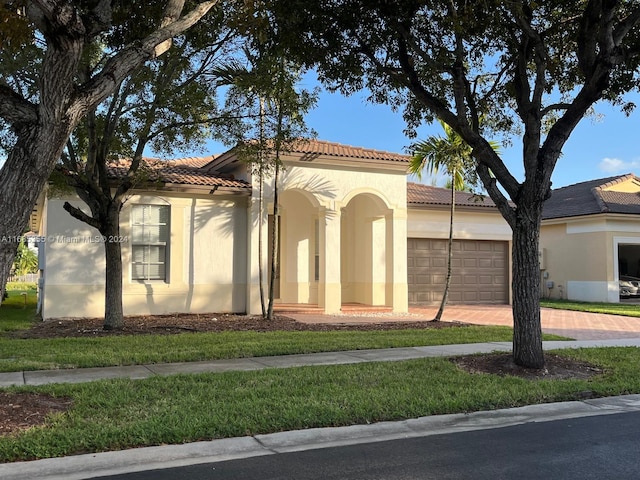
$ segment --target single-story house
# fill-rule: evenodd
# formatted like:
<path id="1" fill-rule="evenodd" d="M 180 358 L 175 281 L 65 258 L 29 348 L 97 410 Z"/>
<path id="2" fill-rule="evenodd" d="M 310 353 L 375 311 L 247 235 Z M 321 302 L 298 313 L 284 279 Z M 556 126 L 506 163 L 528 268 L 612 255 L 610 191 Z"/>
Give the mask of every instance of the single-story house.
<path id="1" fill-rule="evenodd" d="M 440 300 L 446 273 L 450 196 L 449 190 L 406 181 L 408 156 L 315 140 L 302 142 L 282 158 L 285 168 L 280 180 L 280 261 L 275 293 L 278 303 L 316 305 L 328 313 L 339 312 L 344 304 L 386 306 L 397 312 L 406 312 L 409 305 L 434 304 Z M 122 242 L 124 314 L 154 314 L 180 312 L 260 312 L 258 260 L 268 272 L 270 217 L 273 207 L 273 179 L 266 179 L 264 208 L 260 211 L 257 179 L 233 149 L 221 155 L 152 162 L 156 180 L 132 192 L 121 213 L 121 238 L 108 240 Z M 544 209 L 540 244 L 541 296 L 593 301 L 619 302 L 619 279 L 621 275 L 640 276 L 640 179 L 631 174 L 580 183 L 554 190 Z M 40 235 L 40 301 L 43 318 L 102 315 L 104 308 L 104 251 L 98 231 L 70 216 L 62 207 L 66 200 L 82 208 L 83 204 L 75 195 L 42 196 L 34 210 L 29 227 Z M 490 199 L 457 191 L 452 289 L 449 298 L 451 303 L 509 303 L 511 279 L 510 259 L 511 231 Z M 115 178 L 125 170 L 116 163 L 110 169 Z M 259 224 L 263 229 L 262 256 L 259 252 Z"/>
<path id="2" fill-rule="evenodd" d="M 316 305 L 328 313 L 339 312 L 345 303 L 388 307 L 397 312 L 406 312 L 409 305 L 439 302 L 446 272 L 446 248 L 449 224 L 449 190 L 406 182 L 409 156 L 315 140 L 301 142 L 282 158 L 285 166 L 279 186 L 280 226 L 280 261 L 275 294 L 279 303 Z M 267 179 L 264 186 L 264 209 L 260 211 L 257 178 L 233 148 L 223 155 L 155 162 L 157 180 L 132 192 L 121 213 L 120 238 L 108 240 L 122 242 L 124 311 L 126 315 L 183 312 L 260 312 L 258 261 L 261 256 L 266 273 L 269 256 L 269 214 L 273 209 L 273 179 Z M 75 195 L 44 196 L 34 210 L 31 226 L 42 237 L 40 294 L 43 319 L 72 316 L 102 316 L 104 309 L 104 247 L 97 231 L 70 216 L 63 208 L 65 200 L 83 209 L 83 203 Z M 479 200 L 468 193 L 457 192 L 454 271 L 450 301 L 454 303 L 510 303 L 510 229 L 490 199 Z M 259 225 L 263 228 L 262 256 L 259 252 Z M 123 169 L 112 167 L 114 177 Z"/>
<path id="3" fill-rule="evenodd" d="M 619 280 L 621 275 L 640 276 L 640 178 L 630 174 L 583 182 L 554 190 L 550 199 L 545 203 L 541 228 L 540 252 L 543 296 L 583 301 L 619 302 Z"/>

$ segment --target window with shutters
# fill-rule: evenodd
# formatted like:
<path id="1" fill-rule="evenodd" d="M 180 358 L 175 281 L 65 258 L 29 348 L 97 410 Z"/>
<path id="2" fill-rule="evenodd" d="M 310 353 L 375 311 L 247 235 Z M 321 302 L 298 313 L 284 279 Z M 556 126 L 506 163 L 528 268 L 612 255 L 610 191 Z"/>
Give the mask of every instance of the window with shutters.
<path id="1" fill-rule="evenodd" d="M 167 281 L 167 258 L 169 239 L 169 227 L 170 207 L 166 205 L 132 205 L 132 212 L 131 238 L 132 242 L 132 280 L 158 280 Z"/>

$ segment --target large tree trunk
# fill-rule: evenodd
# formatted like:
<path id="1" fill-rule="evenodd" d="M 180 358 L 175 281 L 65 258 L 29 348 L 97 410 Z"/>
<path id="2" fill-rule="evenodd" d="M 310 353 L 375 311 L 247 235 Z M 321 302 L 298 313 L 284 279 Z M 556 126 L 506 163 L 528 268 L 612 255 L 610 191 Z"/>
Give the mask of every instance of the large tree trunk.
<path id="1" fill-rule="evenodd" d="M 110 211 L 108 219 L 102 232 L 104 243 L 106 264 L 105 283 L 105 310 L 103 328 L 107 330 L 123 329 L 124 325 L 122 294 L 123 293 L 122 274 L 123 270 L 121 252 L 121 244 L 119 241 L 119 209 L 112 208 L 116 212 Z"/>
<path id="2" fill-rule="evenodd" d="M 544 368 L 544 359 L 540 315 L 540 278 L 538 254 L 539 246 L 539 234 L 541 211 L 535 212 L 529 209 L 518 208 L 516 215 L 516 226 L 513 230 L 512 258 L 513 264 L 513 299 L 512 303 L 514 324 L 513 343 L 513 361 L 518 365 L 530 368 Z"/>
<path id="3" fill-rule="evenodd" d="M 0 299 L 3 298 L 7 279 L 16 254 L 19 237 L 23 234 L 33 208 L 49 177 L 54 162 L 60 155 L 70 132 L 67 125 L 45 125 L 41 127 L 24 127 L 14 147 L 10 151 L 6 161 L 0 172 L 0 242 Z"/>

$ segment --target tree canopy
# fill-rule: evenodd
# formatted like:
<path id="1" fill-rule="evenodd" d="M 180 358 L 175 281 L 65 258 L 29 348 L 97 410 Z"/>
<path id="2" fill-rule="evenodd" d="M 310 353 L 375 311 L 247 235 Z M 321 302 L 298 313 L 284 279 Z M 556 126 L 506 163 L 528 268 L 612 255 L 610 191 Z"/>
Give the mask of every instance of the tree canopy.
<path id="1" fill-rule="evenodd" d="M 274 45 L 288 45 L 306 65 L 317 67 L 320 79 L 331 88 L 348 94 L 366 87 L 371 93 L 370 100 L 402 108 L 409 130 L 439 117 L 470 145 L 477 163 L 476 172 L 513 231 L 513 261 L 514 361 L 521 365 L 539 368 L 544 365 L 539 310 L 539 268 L 537 258 L 542 207 L 551 192 L 551 177 L 564 145 L 579 121 L 601 100 L 613 101 L 629 111 L 634 106 L 623 102 L 625 93 L 639 86 L 640 38 L 640 1 L 556 0 L 546 2 L 487 0 L 477 2 L 422 0 L 274 0 L 257 2 L 266 7 L 262 16 L 268 20 Z M 511 138 L 516 134 L 522 143 L 524 179 L 519 181 L 492 148 L 487 138 L 497 138 L 498 133 Z"/>
<path id="2" fill-rule="evenodd" d="M 85 115 L 112 94 L 129 75 L 146 62 L 165 53 L 171 47 L 171 39 L 193 26 L 207 14 L 219 1 L 189 2 L 174 0 L 153 3 L 98 0 L 4 0 L 0 14 L 0 34 L 3 44 L 12 47 L 0 49 L 0 130 L 4 133 L 3 144 L 8 156 L 0 172 L 0 232 L 15 238 L 22 232 L 37 197 L 41 192 L 71 133 Z M 7 243 L 0 245 L 0 299 L 18 245 Z M 88 63 L 86 59 L 101 55 L 97 43 L 105 46 L 104 57 L 95 71 L 86 72 L 82 67 Z M 16 29 L 9 21 L 17 14 L 22 26 Z"/>

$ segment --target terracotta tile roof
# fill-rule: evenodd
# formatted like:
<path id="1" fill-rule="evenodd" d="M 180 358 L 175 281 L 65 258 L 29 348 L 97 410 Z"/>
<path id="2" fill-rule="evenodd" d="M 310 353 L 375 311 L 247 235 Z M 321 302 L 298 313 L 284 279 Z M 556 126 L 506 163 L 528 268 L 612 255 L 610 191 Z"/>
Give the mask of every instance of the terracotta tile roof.
<path id="1" fill-rule="evenodd" d="M 193 157 L 170 160 L 164 160 L 149 158 L 143 159 L 149 170 L 150 181 L 159 181 L 173 184 L 215 187 L 237 188 L 250 190 L 251 186 L 248 182 L 231 178 L 217 173 L 204 170 L 200 168 L 211 161 L 213 157 Z M 108 168 L 110 176 L 116 178 L 123 177 L 126 173 L 130 164 L 130 160 L 126 159 L 121 159 L 111 163 Z"/>
<path id="2" fill-rule="evenodd" d="M 640 214 L 640 194 L 604 190 L 631 179 L 640 180 L 632 173 L 625 175 L 610 177 L 583 182 L 553 190 L 551 196 L 545 203 L 543 211 L 543 219 L 561 218 L 606 213 L 633 214 Z"/>
<path id="3" fill-rule="evenodd" d="M 292 152 L 306 154 L 318 154 L 339 157 L 346 157 L 355 159 L 372 160 L 379 160 L 406 163 L 410 161 L 410 156 L 391 152 L 341 144 L 333 142 L 311 139 L 298 142 L 292 147 Z"/>
<path id="4" fill-rule="evenodd" d="M 451 193 L 449 189 L 409 182 L 407 184 L 407 204 L 409 207 L 414 206 L 439 205 L 450 205 Z M 461 192 L 457 191 L 455 195 L 456 206 L 463 206 L 483 208 L 497 208 L 492 200 L 487 195 L 482 199 L 468 192 Z"/>

